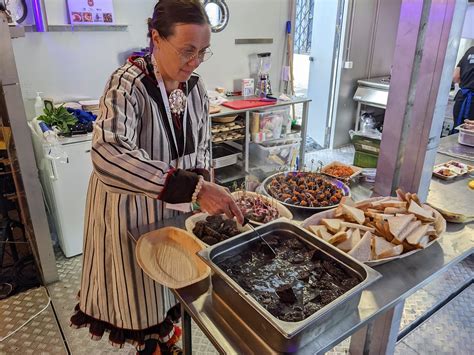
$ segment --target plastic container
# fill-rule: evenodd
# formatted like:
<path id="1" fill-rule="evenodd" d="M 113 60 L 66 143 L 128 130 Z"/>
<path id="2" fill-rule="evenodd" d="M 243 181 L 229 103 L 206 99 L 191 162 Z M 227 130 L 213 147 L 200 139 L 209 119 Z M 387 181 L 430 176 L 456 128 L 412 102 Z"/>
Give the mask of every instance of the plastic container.
<path id="1" fill-rule="evenodd" d="M 300 146 L 301 138 L 298 139 L 286 140 L 285 139 L 257 144 L 255 143 L 250 143 L 250 161 L 251 165 L 262 167 L 263 166 L 286 167 L 290 167 L 295 158 L 298 156 Z"/>
<path id="2" fill-rule="evenodd" d="M 457 128 L 459 131 L 458 140 L 459 144 L 470 146 L 474 146 L 474 130 L 468 130 L 462 127 L 465 125 L 461 125 Z"/>
<path id="3" fill-rule="evenodd" d="M 289 107 L 285 107 L 285 108 L 273 110 L 269 110 L 254 112 L 252 116 L 251 133 L 254 134 L 261 132 L 265 134 L 265 139 L 270 140 L 278 139 L 287 134 L 291 132 L 291 120 Z"/>
<path id="4" fill-rule="evenodd" d="M 353 165 L 364 168 L 376 168 L 377 166 L 378 159 L 378 155 L 368 153 L 359 151 L 356 151 L 354 157 L 354 161 Z"/>
<path id="5" fill-rule="evenodd" d="M 37 97 L 36 95 L 35 101 L 34 108 L 36 116 L 41 116 L 44 112 L 44 103 L 42 98 L 41 97 L 42 92 L 37 92 Z"/>
<path id="6" fill-rule="evenodd" d="M 380 151 L 380 147 L 381 141 L 380 139 L 371 138 L 360 135 L 354 134 L 352 138 L 352 142 L 354 145 L 356 151 L 359 152 L 363 152 L 368 153 L 374 155 L 378 155 Z"/>

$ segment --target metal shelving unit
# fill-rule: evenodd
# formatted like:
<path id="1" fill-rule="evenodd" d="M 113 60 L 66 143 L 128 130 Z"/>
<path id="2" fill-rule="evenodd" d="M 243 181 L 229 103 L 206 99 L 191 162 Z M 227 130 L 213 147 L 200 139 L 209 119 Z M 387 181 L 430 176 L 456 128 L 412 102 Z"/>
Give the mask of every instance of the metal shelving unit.
<path id="1" fill-rule="evenodd" d="M 303 105 L 301 128 L 300 134 L 301 140 L 299 156 L 300 161 L 304 161 L 305 144 L 306 138 L 308 118 L 308 107 L 311 100 L 306 98 L 295 98 L 289 101 L 278 100 L 274 105 L 236 110 L 221 106 L 221 112 L 210 115 L 209 126 L 210 132 L 212 127 L 212 118 L 234 115 L 242 115 L 244 124 L 244 138 L 230 142 L 226 141 L 217 143 L 218 144 L 226 143 L 242 151 L 242 155 L 243 159 L 240 166 L 238 164 L 222 168 L 216 171 L 211 167 L 213 177 L 217 179 L 221 183 L 227 183 L 244 178 L 250 173 L 249 158 L 250 130 L 250 121 L 252 112 L 263 110 L 267 110 L 299 104 Z M 211 138 L 210 151 L 212 162 L 212 149 L 213 143 Z M 234 97 L 229 100 L 237 100 L 242 99 L 241 97 Z"/>

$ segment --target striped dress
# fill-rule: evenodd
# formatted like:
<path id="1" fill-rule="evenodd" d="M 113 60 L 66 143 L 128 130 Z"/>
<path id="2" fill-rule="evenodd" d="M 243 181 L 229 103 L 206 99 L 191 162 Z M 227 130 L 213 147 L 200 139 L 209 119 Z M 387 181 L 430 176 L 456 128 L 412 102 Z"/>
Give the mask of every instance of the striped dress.
<path id="1" fill-rule="evenodd" d="M 188 104 L 186 143 L 183 142 L 183 132 L 169 123 L 149 57 L 134 57 L 112 74 L 100 102 L 100 113 L 95 125 L 91 153 L 94 168 L 90 180 L 86 204 L 84 249 L 80 301 L 71 320 L 72 326 L 79 327 L 88 326 L 93 338 L 101 338 L 105 331 L 110 333 L 109 338 L 113 344 L 121 346 L 126 341 L 141 349 L 146 338 L 166 337 L 173 328 L 163 327 L 167 312 L 176 302 L 170 290 L 149 278 L 138 265 L 135 259 L 135 244 L 127 235 L 128 230 L 175 216 L 178 212 L 167 208 L 164 202 L 173 203 L 190 202 L 200 173 L 204 175 L 209 166 L 208 144 L 209 139 L 207 95 L 201 79 L 194 73 L 187 82 Z M 175 130 L 178 143 L 176 148 L 170 130 Z M 181 157 L 179 170 L 176 164 L 178 156 Z"/>

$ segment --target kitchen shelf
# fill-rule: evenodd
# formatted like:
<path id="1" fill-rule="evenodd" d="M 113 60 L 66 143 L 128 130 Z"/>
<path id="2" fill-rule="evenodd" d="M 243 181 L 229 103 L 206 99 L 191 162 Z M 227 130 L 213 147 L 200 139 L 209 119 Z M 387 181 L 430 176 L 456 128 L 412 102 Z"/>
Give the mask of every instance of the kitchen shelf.
<path id="1" fill-rule="evenodd" d="M 212 140 L 212 144 L 220 144 L 229 142 L 233 142 L 243 140 L 245 139 L 245 136 L 240 137 L 231 139 L 227 139 L 222 141 L 217 142 L 213 141 Z"/>
<path id="2" fill-rule="evenodd" d="M 48 25 L 48 31 L 51 32 L 104 32 L 106 31 L 119 32 L 128 31 L 128 25 L 121 24 L 101 25 L 76 25 L 66 24 L 64 25 Z"/>
<path id="3" fill-rule="evenodd" d="M 55 25 L 47 25 L 47 32 L 123 32 L 128 30 L 128 25 L 126 24 L 95 25 L 82 25 L 74 24 L 76 25 L 68 24 L 59 24 Z M 16 26 L 19 28 L 18 31 L 19 37 L 24 37 L 26 32 L 36 32 L 36 25 L 27 25 L 25 26 Z M 16 38 L 15 36 L 11 38 Z M 23 33 L 23 35 L 20 34 Z"/>
<path id="4" fill-rule="evenodd" d="M 215 178 L 219 183 L 224 184 L 243 178 L 245 178 L 247 174 L 245 172 L 241 165 L 235 164 L 237 165 L 232 165 L 218 169 L 215 169 Z"/>

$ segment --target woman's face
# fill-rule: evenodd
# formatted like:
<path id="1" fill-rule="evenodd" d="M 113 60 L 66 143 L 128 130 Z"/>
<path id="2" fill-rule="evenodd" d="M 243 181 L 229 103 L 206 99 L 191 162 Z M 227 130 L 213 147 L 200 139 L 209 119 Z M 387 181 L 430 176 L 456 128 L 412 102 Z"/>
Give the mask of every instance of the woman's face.
<path id="1" fill-rule="evenodd" d="M 183 82 L 188 80 L 194 70 L 201 64 L 203 57 L 207 56 L 208 51 L 210 51 L 210 35 L 211 33 L 209 25 L 187 24 L 176 24 L 174 28 L 174 34 L 165 39 L 159 36 L 158 31 L 154 30 L 152 34 L 154 45 L 154 49 L 153 53 L 159 64 L 160 70 L 165 79 Z"/>

